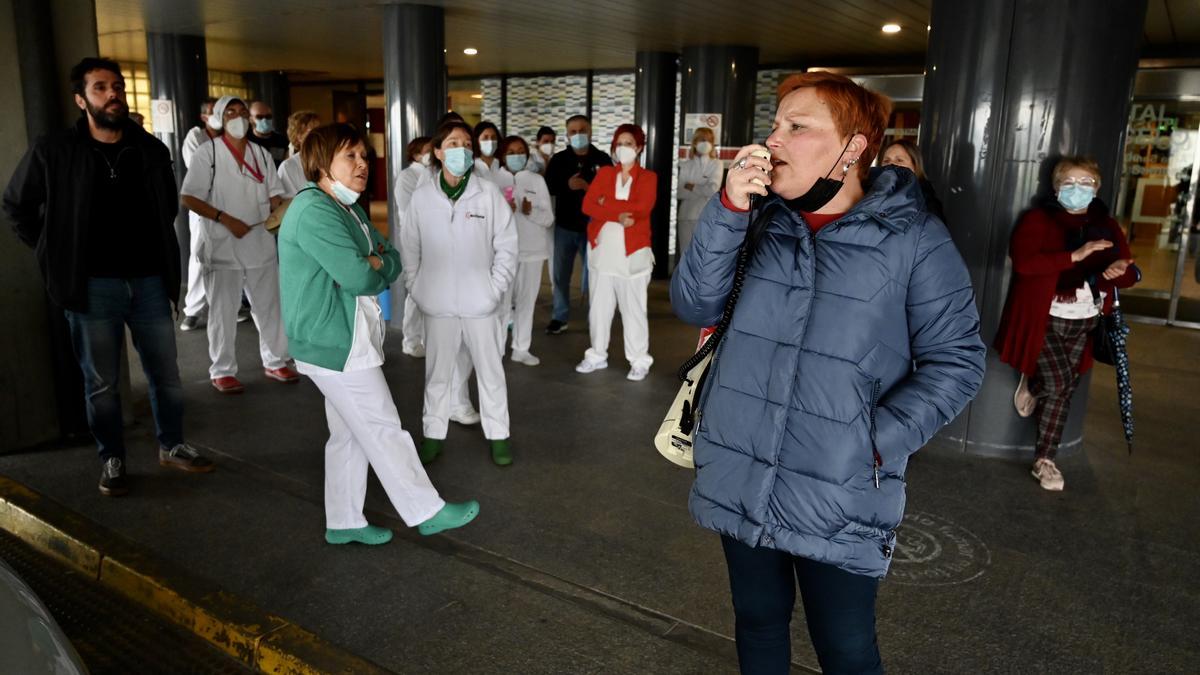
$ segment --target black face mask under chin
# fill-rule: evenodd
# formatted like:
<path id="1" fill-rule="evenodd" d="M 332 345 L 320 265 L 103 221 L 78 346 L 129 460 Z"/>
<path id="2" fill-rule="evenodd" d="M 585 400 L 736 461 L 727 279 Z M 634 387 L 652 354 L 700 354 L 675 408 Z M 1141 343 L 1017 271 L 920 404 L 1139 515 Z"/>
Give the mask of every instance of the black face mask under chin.
<path id="1" fill-rule="evenodd" d="M 851 167 L 856 163 L 857 159 L 852 160 L 843 167 L 843 175 L 841 180 L 836 180 L 829 178 L 841 160 L 840 159 L 831 168 L 825 177 L 819 178 L 807 192 L 796 198 L 785 201 L 792 210 L 814 213 L 831 201 L 843 185 L 845 177 Z M 844 154 L 853 138 L 853 136 L 843 149 Z"/>

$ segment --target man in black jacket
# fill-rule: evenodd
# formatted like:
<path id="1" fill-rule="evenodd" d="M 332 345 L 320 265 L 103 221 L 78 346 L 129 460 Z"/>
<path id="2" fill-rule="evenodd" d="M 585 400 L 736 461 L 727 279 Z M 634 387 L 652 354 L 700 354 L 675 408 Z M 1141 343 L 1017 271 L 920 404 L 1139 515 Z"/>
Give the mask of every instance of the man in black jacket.
<path id="1" fill-rule="evenodd" d="M 560 334 L 567 328 L 571 280 L 576 255 L 582 256 L 583 265 L 583 293 L 587 293 L 587 218 L 582 212 L 582 201 L 598 167 L 612 165 L 611 157 L 591 144 L 591 124 L 588 117 L 576 114 L 566 121 L 568 148 L 553 155 L 547 167 L 545 178 L 549 192 L 555 197 L 556 224 L 554 238 L 554 254 L 551 267 L 554 299 L 552 319 L 546 328 L 546 334 Z"/>
<path id="2" fill-rule="evenodd" d="M 21 240 L 35 249 L 49 299 L 66 313 L 75 353 L 83 373 L 88 423 L 97 443 L 102 466 L 99 488 L 103 495 L 115 496 L 127 493 L 119 382 L 121 349 L 127 324 L 147 375 L 158 440 L 160 464 L 191 472 L 211 472 L 213 463 L 184 442 L 182 433 L 183 391 L 178 370 L 171 305 L 179 303 L 180 255 L 174 229 L 178 200 L 169 150 L 129 119 L 124 81 L 117 63 L 89 56 L 74 67 L 70 76 L 80 119 L 74 127 L 39 139 L 23 158 L 3 195 L 3 206 Z"/>

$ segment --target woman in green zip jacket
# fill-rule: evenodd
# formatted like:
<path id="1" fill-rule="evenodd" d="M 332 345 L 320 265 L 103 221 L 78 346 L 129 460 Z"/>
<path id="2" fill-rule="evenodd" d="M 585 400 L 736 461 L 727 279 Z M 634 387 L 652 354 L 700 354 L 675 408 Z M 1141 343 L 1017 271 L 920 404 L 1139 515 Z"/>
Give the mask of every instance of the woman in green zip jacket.
<path id="1" fill-rule="evenodd" d="M 330 436 L 325 448 L 325 480 L 326 542 L 333 544 L 351 543 L 382 544 L 392 539 L 391 529 L 368 525 L 363 513 L 368 467 L 372 467 L 402 520 L 427 535 L 462 526 L 474 519 L 480 510 L 477 502 L 445 503 L 421 466 L 412 437 L 403 428 L 382 371 L 384 326 L 377 296 L 400 276 L 400 254 L 371 226 L 369 218 L 357 202 L 366 185 L 368 173 L 367 145 L 361 134 L 350 124 L 333 124 L 314 129 L 301 145 L 302 162 L 308 182 L 291 203 L 279 231 L 279 250 L 281 294 L 284 321 L 298 372 L 311 378 L 323 395 Z"/>

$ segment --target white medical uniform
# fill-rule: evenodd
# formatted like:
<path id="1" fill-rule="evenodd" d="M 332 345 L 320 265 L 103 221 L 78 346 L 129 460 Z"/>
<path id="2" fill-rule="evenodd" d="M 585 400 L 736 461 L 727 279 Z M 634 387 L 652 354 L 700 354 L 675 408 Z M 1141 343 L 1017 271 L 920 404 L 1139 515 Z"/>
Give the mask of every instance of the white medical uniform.
<path id="1" fill-rule="evenodd" d="M 203 267 L 196 255 L 199 245 L 202 227 L 199 214 L 189 211 L 189 258 L 186 293 L 183 311 L 186 316 L 198 316 L 207 310 L 207 303 L 204 286 Z M 185 138 L 181 153 L 185 168 L 190 167 L 191 158 L 199 146 L 210 141 L 210 137 L 203 126 L 198 126 L 191 129 Z"/>
<path id="2" fill-rule="evenodd" d="M 515 174 L 505 170 L 495 176 L 502 193 L 510 188 L 517 208 L 514 212 L 519 242 L 518 265 L 513 285 L 501 305 L 500 325 L 502 332 L 511 322 L 512 328 L 512 348 L 514 352 L 529 352 L 532 333 L 533 315 L 542 280 L 543 269 L 553 250 L 554 213 L 549 193 L 544 178 L 527 164 L 527 168 Z M 531 213 L 525 216 L 519 208 L 526 198 L 532 203 Z M 502 348 L 504 333 L 501 332 Z"/>
<path id="3" fill-rule="evenodd" d="M 680 202 L 677 214 L 677 238 L 676 253 L 681 255 L 690 242 L 704 207 L 712 196 L 720 189 L 723 172 L 723 165 L 719 160 L 704 156 L 694 157 L 680 163 L 678 176 L 676 197 Z M 693 184 L 691 191 L 684 188 L 687 184 Z"/>
<path id="4" fill-rule="evenodd" d="M 182 194 L 199 199 L 249 225 L 251 230 L 239 240 L 223 224 L 201 217 L 201 236 L 197 253 L 205 272 L 205 284 L 210 308 L 207 326 L 211 361 L 210 377 L 236 376 L 238 370 L 236 355 L 236 319 L 243 289 L 251 304 L 251 313 L 259 334 L 260 356 L 265 369 L 277 369 L 286 365 L 288 358 L 287 340 L 281 318 L 278 264 L 275 239 L 262 225 L 270 213 L 270 197 L 281 196 L 283 191 L 269 153 L 254 143 L 246 143 L 245 162 L 260 172 L 263 178 L 261 182 L 240 165 L 224 141 L 220 138 L 197 148 L 181 190 Z"/>
<path id="5" fill-rule="evenodd" d="M 406 216 L 400 248 L 406 285 L 425 318 L 426 338 L 426 382 L 423 424 L 425 438 L 445 439 L 451 409 L 456 372 L 465 372 L 461 361 L 463 344 L 475 368 L 484 436 L 490 440 L 509 438 L 509 419 L 505 376 L 497 343 L 497 310 L 515 275 L 518 251 L 518 237 L 511 210 L 494 183 L 471 176 L 462 195 L 452 203 L 435 179 L 421 185 L 413 194 Z"/>
<path id="6" fill-rule="evenodd" d="M 509 173 L 504 166 L 502 158 L 497 155 L 492 163 L 491 167 L 477 154 L 474 163 L 474 167 L 472 173 L 473 177 L 486 179 L 498 185 L 504 180 L 503 175 Z"/>
<path id="7" fill-rule="evenodd" d="M 286 199 L 293 199 L 297 193 L 307 185 L 308 180 L 305 176 L 300 153 L 295 153 L 280 163 L 277 173 L 283 192 L 282 196 Z"/>
<path id="8" fill-rule="evenodd" d="M 588 260 L 591 276 L 589 316 L 589 328 L 591 346 L 585 353 L 585 359 L 594 363 L 606 362 L 615 311 L 619 309 L 622 317 L 625 354 L 631 366 L 648 369 L 654 361 L 649 354 L 649 332 L 647 310 L 647 290 L 654 262 L 652 250 L 647 246 L 627 255 L 625 239 L 625 228 L 619 223 L 610 221 L 604 224 L 597 239 L 597 245 L 589 249 Z M 621 174 L 617 172 L 615 197 L 619 201 L 628 201 L 634 177 L 623 183 Z"/>
<path id="9" fill-rule="evenodd" d="M 405 290 L 403 276 L 392 285 L 391 295 L 393 306 L 393 315 L 402 315 L 402 348 L 405 353 L 412 354 L 424 350 L 424 325 L 422 317 L 410 294 Z M 403 228 L 405 215 L 413 193 L 421 182 L 430 182 L 434 169 L 417 162 L 411 162 L 397 177 L 393 191 L 393 206 L 396 210 L 396 231 L 392 237 L 393 244 L 399 249 L 400 233 Z"/>

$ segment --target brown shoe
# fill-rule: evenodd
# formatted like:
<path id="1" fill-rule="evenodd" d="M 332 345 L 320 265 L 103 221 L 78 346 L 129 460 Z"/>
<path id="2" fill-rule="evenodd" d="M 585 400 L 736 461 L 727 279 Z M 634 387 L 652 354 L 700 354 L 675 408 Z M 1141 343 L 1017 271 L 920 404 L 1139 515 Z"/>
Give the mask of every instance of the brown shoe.
<path id="1" fill-rule="evenodd" d="M 276 369 L 264 369 L 264 375 L 269 378 L 280 382 L 289 383 L 294 383 L 299 381 L 300 375 L 293 369 L 287 366 Z"/>
<path id="2" fill-rule="evenodd" d="M 211 381 L 213 387 L 219 392 L 223 394 L 241 394 L 244 390 L 244 386 L 236 377 L 230 376 L 214 378 Z"/>

